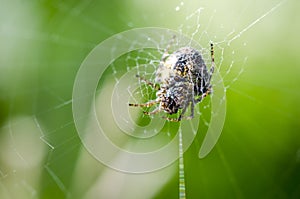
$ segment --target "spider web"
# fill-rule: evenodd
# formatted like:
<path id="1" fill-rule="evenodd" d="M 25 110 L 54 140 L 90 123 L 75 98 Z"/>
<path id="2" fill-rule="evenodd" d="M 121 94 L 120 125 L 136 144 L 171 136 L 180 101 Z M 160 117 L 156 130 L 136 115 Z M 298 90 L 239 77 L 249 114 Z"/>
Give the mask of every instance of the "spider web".
<path id="1" fill-rule="evenodd" d="M 74 122 L 71 117 L 72 99 L 62 94 L 61 87 L 71 90 L 72 84 L 63 82 L 59 85 L 47 85 L 42 88 L 26 88 L 22 93 L 12 93 L 8 113 L 8 121 L 1 127 L 0 198 L 38 198 L 52 191 L 62 198 L 72 198 L 76 192 L 83 195 L 90 185 L 83 185 L 78 182 L 82 174 L 77 174 L 73 178 L 69 169 L 75 173 L 82 169 L 90 168 L 82 162 L 87 162 L 96 167 L 97 163 L 78 152 L 81 143 L 76 133 Z M 195 7 L 187 2 L 183 1 L 169 6 L 170 10 L 160 13 L 178 18 L 176 22 L 172 21 L 164 27 L 174 30 L 180 35 L 185 35 L 190 42 L 195 40 L 199 44 L 198 49 L 201 53 L 207 66 L 211 66 L 209 43 L 213 42 L 215 50 L 215 58 L 216 66 L 225 85 L 224 93 L 236 81 L 243 72 L 247 57 L 243 55 L 243 49 L 248 45 L 241 36 L 280 5 L 266 6 L 261 15 L 252 17 L 248 22 L 243 23 L 238 21 L 228 28 L 217 22 L 216 11 L 213 7 Z M 177 140 L 178 131 L 183 131 L 183 148 L 188 145 L 185 138 L 184 131 L 190 130 L 191 135 L 204 132 L 209 128 L 211 115 L 217 115 L 219 112 L 212 112 L 210 96 L 196 107 L 196 119 L 192 121 L 184 121 L 188 126 L 181 126 L 177 123 L 162 123 L 161 117 L 163 114 L 151 116 L 145 116 L 140 108 L 130 108 L 129 118 L 117 110 L 107 119 L 103 118 L 103 112 L 97 113 L 98 121 L 103 121 L 102 125 L 107 125 L 106 128 L 115 128 L 115 131 L 110 130 L 107 137 L 112 143 L 125 151 L 148 153 L 162 147 L 171 142 Z M 120 101 L 139 103 L 154 98 L 155 94 L 153 89 L 134 76 L 138 74 L 153 83 L 155 76 L 155 70 L 166 48 L 171 41 L 172 33 L 167 37 L 161 37 L 155 41 L 151 36 L 150 40 L 156 48 L 133 50 L 113 61 L 104 73 L 103 78 L 99 81 L 96 93 L 96 106 L 99 110 L 104 111 L 103 105 L 107 102 L 105 97 L 112 96 Z M 89 49 L 98 44 L 84 40 L 72 40 L 61 35 L 24 28 L 23 35 L 12 35 L 12 37 L 33 40 L 37 42 L 53 43 L 61 47 L 65 46 Z M 78 19 L 93 29 L 106 32 L 107 36 L 115 31 L 104 26 L 99 28 L 99 24 L 83 12 L 93 1 L 86 1 L 78 5 L 72 6 L 62 3 L 57 3 L 50 5 L 62 12 L 67 12 L 69 17 Z M 31 114 L 20 116 L 18 96 L 35 96 L 31 103 L 34 108 Z M 183 42 L 180 37 L 171 47 L 170 52 L 191 43 Z M 40 108 L 37 99 L 42 100 L 41 94 L 52 99 L 47 106 Z M 103 172 L 101 176 L 105 179 L 107 172 L 103 166 L 92 171 L 88 174 L 91 176 L 99 171 Z M 74 61 L 59 59 L 58 67 L 74 64 Z M 36 69 L 42 62 L 34 62 L 32 63 L 20 64 L 20 68 L 26 68 L 27 64 Z M 123 121 L 125 124 L 114 127 L 104 121 Z M 85 160 L 79 160 L 75 168 L 67 162 L 74 164 L 77 155 Z M 8 28 L 3 29 L 2 34 L 7 36 L 13 31 Z M 129 26 L 140 27 L 133 21 L 127 21 Z M 134 126 L 127 125 L 130 118 L 138 125 Z M 195 143 L 200 150 L 201 141 L 196 138 Z M 90 183 L 96 181 L 94 177 L 89 177 Z M 132 77 L 128 84 L 121 84 Z M 115 160 L 122 157 L 113 154 Z M 178 156 L 177 148 L 172 152 Z M 158 188 L 154 186 L 148 190 L 155 190 Z M 145 25 L 150 21 L 145 17 Z M 58 120 L 54 119 L 57 115 L 61 115 Z M 117 133 L 120 129 L 126 134 Z M 128 141 L 129 137 L 137 141 Z M 174 173 L 170 172 L 169 180 Z M 52 67 L 46 63 L 44 67 Z M 138 128 L 147 129 L 143 132 Z M 92 193 L 93 188 L 85 197 Z M 156 184 L 162 186 L 165 182 Z M 174 172 L 176 168 L 170 167 Z M 214 82 L 213 88 L 218 83 Z M 132 46 L 138 45 L 133 42 Z M 14 88 L 15 92 L 19 90 Z M 54 74 L 50 74 L 54 78 Z M 115 49 L 116 45 L 111 50 Z"/>

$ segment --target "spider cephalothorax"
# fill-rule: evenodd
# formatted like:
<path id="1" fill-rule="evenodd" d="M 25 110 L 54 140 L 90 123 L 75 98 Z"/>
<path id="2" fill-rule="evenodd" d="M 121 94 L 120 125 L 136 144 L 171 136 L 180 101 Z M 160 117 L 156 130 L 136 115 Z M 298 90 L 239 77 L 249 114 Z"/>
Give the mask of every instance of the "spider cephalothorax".
<path id="1" fill-rule="evenodd" d="M 129 106 L 149 107 L 159 103 L 157 108 L 150 112 L 143 112 L 149 115 L 164 111 L 169 114 L 175 114 L 181 109 L 180 115 L 177 119 L 165 118 L 172 121 L 180 121 L 183 117 L 188 107 L 191 106 L 191 115 L 186 119 L 190 119 L 194 117 L 194 107 L 196 103 L 198 103 L 211 92 L 211 85 L 210 81 L 214 70 L 214 63 L 213 44 L 211 44 L 211 51 L 212 65 L 209 72 L 200 53 L 196 50 L 190 47 L 183 47 L 171 54 L 166 51 L 163 55 L 160 63 L 156 71 L 155 83 L 142 79 L 148 84 L 157 90 L 156 95 L 156 99 L 142 104 L 129 104 Z M 158 85 L 160 86 L 153 86 Z"/>

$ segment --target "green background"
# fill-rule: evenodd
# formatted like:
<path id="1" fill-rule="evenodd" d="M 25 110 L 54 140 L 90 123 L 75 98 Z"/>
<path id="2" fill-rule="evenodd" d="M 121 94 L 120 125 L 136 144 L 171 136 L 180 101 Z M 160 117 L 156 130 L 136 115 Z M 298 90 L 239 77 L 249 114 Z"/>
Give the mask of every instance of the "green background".
<path id="1" fill-rule="evenodd" d="M 108 169 L 90 157 L 83 147 L 76 131 L 72 116 L 72 89 L 76 74 L 83 60 L 96 45 L 110 36 L 132 28 L 153 26 L 177 29 L 181 25 L 196 24 L 185 19 L 199 7 L 204 7 L 200 16 L 200 23 L 206 31 L 207 38 L 220 41 L 233 30 L 242 35 L 233 42 L 231 47 L 225 47 L 223 68 L 233 60 L 236 62 L 231 73 L 224 80 L 227 88 L 227 112 L 225 124 L 222 134 L 216 146 L 210 154 L 203 159 L 198 159 L 199 143 L 194 143 L 185 154 L 185 166 L 187 198 L 300 198 L 300 88 L 299 36 L 300 26 L 299 2 L 295 0 L 285 1 L 276 9 L 250 27 L 249 25 L 276 6 L 279 1 L 268 0 L 258 1 L 186 1 L 182 6 L 180 1 L 119 1 L 115 0 L 105 1 L 90 0 L 86 1 L 58 1 L 36 0 L 30 1 L 12 0 L 0 0 L 0 182 L 0 198 L 82 198 L 94 184 L 97 176 L 102 175 Z M 148 175 L 140 176 L 141 181 L 146 182 L 144 188 L 147 189 L 147 179 L 151 185 L 151 195 L 146 190 L 143 198 L 178 198 L 178 175 L 176 170 L 166 182 L 163 175 Z M 140 181 L 130 181 L 130 175 L 121 174 L 128 184 L 124 191 L 133 195 L 141 191 L 134 185 Z M 218 53 L 223 46 L 216 45 L 215 51 L 217 64 L 222 56 Z M 112 178 L 109 188 L 116 192 L 119 188 Z M 237 75 L 241 67 L 243 71 L 236 81 L 230 83 Z M 109 172 L 102 178 L 110 179 Z M 197 139 L 201 141 L 204 135 L 199 135 Z M 180 4 L 180 11 L 174 10 Z M 80 170 L 80 167 L 94 171 Z M 99 186 L 109 186 L 100 182 Z M 108 199 L 116 195 L 107 195 Z M 234 48 L 235 55 L 230 54 Z M 246 56 L 247 62 L 242 64 Z M 84 183 L 78 185 L 81 179 Z"/>

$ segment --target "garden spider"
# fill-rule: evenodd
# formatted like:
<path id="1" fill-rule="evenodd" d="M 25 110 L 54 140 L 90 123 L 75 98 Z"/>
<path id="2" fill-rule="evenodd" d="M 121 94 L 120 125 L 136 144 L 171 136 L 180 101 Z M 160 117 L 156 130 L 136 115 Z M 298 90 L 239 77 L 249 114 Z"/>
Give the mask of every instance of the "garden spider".
<path id="1" fill-rule="evenodd" d="M 210 44 L 211 54 L 211 60 L 212 64 L 210 70 L 208 70 L 200 52 L 193 48 L 189 47 L 183 47 L 179 49 L 171 54 L 168 53 L 168 47 L 164 53 L 156 72 L 155 82 L 150 82 L 143 78 L 137 75 L 140 79 L 156 90 L 156 99 L 142 104 L 135 104 L 129 103 L 129 106 L 140 107 L 150 107 L 154 105 L 159 104 L 153 111 L 149 112 L 144 111 L 144 114 L 149 115 L 158 113 L 163 111 L 169 114 L 176 114 L 180 109 L 182 110 L 178 118 L 173 118 L 163 117 L 168 120 L 176 122 L 181 121 L 182 118 L 191 119 L 194 117 L 194 106 L 212 92 L 211 78 L 215 68 L 213 43 Z M 189 106 L 191 107 L 191 114 L 187 118 L 184 114 Z"/>

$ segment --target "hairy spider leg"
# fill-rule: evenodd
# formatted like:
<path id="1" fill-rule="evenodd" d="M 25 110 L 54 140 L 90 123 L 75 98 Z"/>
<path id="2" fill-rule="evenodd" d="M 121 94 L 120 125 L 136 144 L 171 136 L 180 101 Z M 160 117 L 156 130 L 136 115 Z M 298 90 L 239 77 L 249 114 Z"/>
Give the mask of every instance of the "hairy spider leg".
<path id="1" fill-rule="evenodd" d="M 174 122 L 179 122 L 179 119 L 177 118 L 169 118 L 165 116 L 162 117 L 162 118 L 169 121 Z"/>
<path id="2" fill-rule="evenodd" d="M 149 115 L 156 114 L 160 112 L 161 110 L 158 106 L 157 108 L 150 112 L 144 111 L 143 112 L 144 114 Z"/>
<path id="3" fill-rule="evenodd" d="M 206 92 L 201 95 L 198 99 L 194 99 L 194 102 L 197 103 L 201 102 L 205 97 L 211 93 L 211 89 L 208 89 Z"/>
<path id="4" fill-rule="evenodd" d="M 153 101 L 147 102 L 143 104 L 137 104 L 129 103 L 129 106 L 140 107 L 150 107 L 154 105 L 155 104 L 159 103 L 159 102 L 155 100 Z"/>
<path id="5" fill-rule="evenodd" d="M 211 51 L 210 49 L 211 53 L 211 63 L 212 61 L 211 65 L 212 63 L 209 74 L 209 78 L 208 82 L 209 84 L 213 73 L 215 69 L 215 65 L 214 50 L 214 46 L 212 42 L 210 45 L 211 47 Z"/>
<path id="6" fill-rule="evenodd" d="M 140 79 L 139 80 L 144 82 L 148 85 L 152 87 L 152 88 L 156 90 L 160 90 L 160 86 L 157 84 L 150 82 L 143 77 L 141 77 L 141 76 L 137 74 L 136 77 Z"/>

